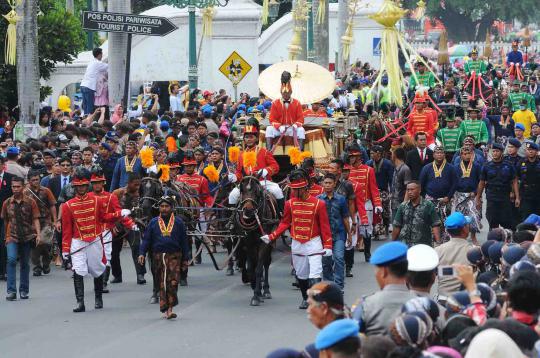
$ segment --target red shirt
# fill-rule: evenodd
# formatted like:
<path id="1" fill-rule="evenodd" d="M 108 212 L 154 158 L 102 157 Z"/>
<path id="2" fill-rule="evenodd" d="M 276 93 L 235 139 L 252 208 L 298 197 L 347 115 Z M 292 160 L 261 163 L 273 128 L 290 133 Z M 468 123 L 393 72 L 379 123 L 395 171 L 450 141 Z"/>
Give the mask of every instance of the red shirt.
<path id="1" fill-rule="evenodd" d="M 260 169 L 266 169 L 268 172 L 266 179 L 271 181 L 272 176 L 279 172 L 279 165 L 271 152 L 264 148 L 253 147 L 253 148 L 244 150 L 240 153 L 239 158 L 238 164 L 236 170 L 236 175 L 239 182 L 244 175 L 256 175 Z M 243 157 L 245 152 L 253 152 L 254 150 L 256 153 L 256 163 L 254 168 L 250 167 L 244 165 L 244 161 Z"/>
<path id="2" fill-rule="evenodd" d="M 280 236 L 285 230 L 290 229 L 291 235 L 293 239 L 301 243 L 305 243 L 320 235 L 324 248 L 332 249 L 332 237 L 325 202 L 310 195 L 308 199 L 304 200 L 296 198 L 292 198 L 286 202 L 283 217 L 275 231 L 269 235 L 270 240 L 274 240 Z"/>
<path id="3" fill-rule="evenodd" d="M 75 238 L 88 242 L 92 242 L 101 234 L 104 222 L 109 223 L 116 222 L 121 216 L 121 212 L 117 211 L 113 213 L 105 213 L 104 206 L 100 199 L 92 193 L 88 193 L 82 197 L 77 196 L 69 200 L 61 206 L 62 226 L 62 252 L 68 253 L 70 251 L 72 239 Z"/>
<path id="4" fill-rule="evenodd" d="M 283 99 L 277 99 L 273 101 L 271 107 L 269 116 L 269 120 L 272 126 L 277 129 L 282 125 L 291 126 L 295 124 L 298 126 L 303 126 L 304 122 L 304 117 L 301 103 L 297 100 L 291 98 L 290 102 L 286 108 L 285 103 L 283 103 Z"/>
<path id="5" fill-rule="evenodd" d="M 409 120 L 407 124 L 407 132 L 410 137 L 413 138 L 417 132 L 425 132 L 427 135 L 427 141 L 428 145 L 434 142 L 434 133 L 437 126 L 437 113 L 433 110 L 429 109 L 425 109 L 421 112 L 414 110 L 409 116 Z"/>
<path id="6" fill-rule="evenodd" d="M 211 197 L 208 184 L 208 180 L 204 177 L 196 173 L 190 175 L 186 174 L 178 175 L 175 181 L 182 182 L 187 184 L 196 190 L 199 196 L 200 200 L 204 205 L 209 207 L 212 206 L 213 199 Z"/>
<path id="7" fill-rule="evenodd" d="M 308 191 L 310 195 L 315 197 L 323 193 L 324 192 L 324 188 L 320 185 L 315 183 L 311 185 Z"/>

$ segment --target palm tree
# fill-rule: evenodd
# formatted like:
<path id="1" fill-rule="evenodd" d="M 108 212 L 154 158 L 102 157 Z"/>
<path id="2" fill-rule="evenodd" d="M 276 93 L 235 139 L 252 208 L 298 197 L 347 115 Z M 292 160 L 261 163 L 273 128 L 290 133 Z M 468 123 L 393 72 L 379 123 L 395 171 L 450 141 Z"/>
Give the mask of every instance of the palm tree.
<path id="1" fill-rule="evenodd" d="M 38 55 L 38 26 L 37 22 L 38 10 L 38 0 L 23 0 L 18 5 L 16 10 L 20 17 L 17 26 L 17 74 L 18 102 L 20 110 L 20 118 L 22 123 L 27 124 L 35 124 L 38 116 L 40 100 L 40 79 Z"/>
<path id="2" fill-rule="evenodd" d="M 127 50 L 128 34 L 112 32 L 108 34 L 108 52 L 109 74 L 109 97 L 111 106 L 121 103 L 124 96 L 124 88 L 127 54 Z M 108 11 L 118 13 L 131 13 L 131 0 L 108 0 Z"/>

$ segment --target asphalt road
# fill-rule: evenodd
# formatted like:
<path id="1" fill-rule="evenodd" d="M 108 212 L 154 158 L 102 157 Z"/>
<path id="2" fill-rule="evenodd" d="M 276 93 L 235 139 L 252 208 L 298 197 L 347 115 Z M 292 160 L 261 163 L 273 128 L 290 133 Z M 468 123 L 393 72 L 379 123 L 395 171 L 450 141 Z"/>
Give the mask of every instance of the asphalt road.
<path id="1" fill-rule="evenodd" d="M 242 284 L 239 273 L 227 278 L 224 272 L 216 272 L 207 256 L 203 256 L 203 264 L 190 269 L 189 286 L 179 288 L 179 304 L 176 308 L 179 318 L 172 321 L 162 319 L 158 306 L 148 304 L 151 293 L 151 276 L 147 275 L 149 283 L 143 286 L 136 284 L 134 269 L 128 250 L 124 248 L 122 255 L 124 282 L 119 284 L 110 284 L 111 293 L 104 295 L 104 310 L 94 310 L 93 283 L 89 277 L 85 279 L 87 312 L 77 314 L 71 312 L 75 302 L 72 280 L 69 273 L 54 267 L 50 275 L 30 279 L 30 299 L 11 302 L 0 299 L 0 358 L 125 357 L 133 358 L 166 356 L 177 357 L 263 357 L 272 350 L 281 347 L 301 348 L 313 341 L 317 331 L 307 319 L 306 311 L 297 309 L 301 294 L 290 285 L 293 279 L 290 275 L 290 255 L 274 251 L 270 277 L 270 282 L 273 299 L 267 300 L 259 307 L 249 307 L 252 292 L 249 286 Z M 373 267 L 365 263 L 361 252 L 356 252 L 353 278 L 346 279 L 345 295 L 346 303 L 350 305 L 359 297 L 378 289 L 373 276 Z M 5 282 L 0 282 L 0 292 L 5 293 Z M 374 242 L 374 249 L 384 241 Z M 485 240 L 485 229 L 479 239 Z M 218 257 L 225 258 L 222 252 Z"/>

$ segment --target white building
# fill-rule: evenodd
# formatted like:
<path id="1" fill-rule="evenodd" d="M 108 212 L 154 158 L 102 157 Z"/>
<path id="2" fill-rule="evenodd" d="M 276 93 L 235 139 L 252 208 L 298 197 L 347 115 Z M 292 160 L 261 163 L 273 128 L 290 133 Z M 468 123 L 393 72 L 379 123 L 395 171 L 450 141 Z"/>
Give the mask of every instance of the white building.
<path id="1" fill-rule="evenodd" d="M 197 43 L 199 54 L 199 89 L 215 89 L 224 88 L 231 94 L 233 90 L 231 81 L 217 70 L 234 50 L 251 65 L 252 69 L 238 86 L 238 92 L 247 92 L 255 95 L 258 91 L 257 81 L 260 64 L 268 65 L 288 58 L 287 47 L 291 41 L 293 23 L 291 13 L 282 17 L 261 34 L 261 7 L 250 0 L 230 0 L 228 6 L 216 9 L 213 21 L 213 36 L 201 39 L 201 15 L 197 12 Z M 132 84 L 140 84 L 144 81 L 188 80 L 188 14 L 187 10 L 164 5 L 145 11 L 143 15 L 167 17 L 179 28 L 165 37 L 134 36 L 132 44 L 131 75 Z M 382 0 L 371 0 L 369 6 L 360 10 L 355 18 L 354 25 L 354 43 L 351 49 L 351 60 L 360 59 L 378 67 L 380 57 L 375 55 L 374 42 L 381 37 L 382 27 L 366 16 L 379 10 Z M 82 52 L 72 64 L 60 64 L 45 85 L 52 86 L 53 92 L 48 99 L 49 105 L 56 106 L 58 96 L 81 81 L 87 64 L 91 58 L 91 52 Z M 329 13 L 329 58 L 332 63 L 338 50 L 337 18 L 338 4 L 331 3 Z M 102 46 L 105 62 L 108 55 L 108 45 L 106 41 Z"/>

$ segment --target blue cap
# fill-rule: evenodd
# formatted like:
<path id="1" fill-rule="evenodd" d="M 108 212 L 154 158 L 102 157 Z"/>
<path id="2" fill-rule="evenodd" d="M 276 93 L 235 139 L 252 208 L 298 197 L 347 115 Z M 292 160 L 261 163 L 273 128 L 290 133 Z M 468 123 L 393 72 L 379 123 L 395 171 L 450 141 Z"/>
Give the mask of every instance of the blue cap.
<path id="1" fill-rule="evenodd" d="M 164 130 L 168 130 L 169 128 L 169 122 L 165 120 L 162 120 L 160 123 L 160 129 Z"/>
<path id="2" fill-rule="evenodd" d="M 265 111 L 264 110 L 264 106 L 260 104 L 256 106 L 256 109 L 261 112 Z"/>
<path id="3" fill-rule="evenodd" d="M 249 107 L 247 110 L 248 115 L 249 114 L 253 112 L 254 108 L 253 107 Z"/>
<path id="4" fill-rule="evenodd" d="M 445 227 L 448 229 L 458 229 L 463 227 L 471 223 L 471 218 L 467 216 L 465 216 L 460 212 L 454 212 L 446 218 L 445 223 Z"/>
<path id="5" fill-rule="evenodd" d="M 8 155 L 17 155 L 21 152 L 20 151 L 18 147 L 15 147 L 11 146 L 13 147 L 8 147 L 7 152 Z"/>
<path id="6" fill-rule="evenodd" d="M 315 343 L 315 348 L 319 350 L 324 350 L 347 338 L 354 337 L 358 337 L 359 331 L 359 327 L 358 322 L 352 319 L 339 319 L 331 323 L 323 328 L 318 334 Z"/>
<path id="7" fill-rule="evenodd" d="M 520 260 L 526 255 L 526 251 L 519 245 L 515 244 L 515 245 L 508 246 L 504 251 L 502 257 L 505 263 L 509 266 L 510 266 L 514 264 Z"/>
<path id="8" fill-rule="evenodd" d="M 270 109 L 272 105 L 272 102 L 269 100 L 265 100 L 267 101 L 263 102 L 263 107 L 266 109 Z"/>
<path id="9" fill-rule="evenodd" d="M 112 152 L 112 147 L 108 144 L 104 142 L 103 142 L 99 145 L 103 148 L 110 152 L 111 150 Z"/>
<path id="10" fill-rule="evenodd" d="M 205 104 L 205 105 L 201 107 L 201 111 L 204 113 L 212 113 L 213 109 L 211 105 L 209 104 Z"/>
<path id="11" fill-rule="evenodd" d="M 529 224 L 540 225 L 540 216 L 536 214 L 531 214 L 526 218 L 527 219 L 523 222 Z"/>
<path id="12" fill-rule="evenodd" d="M 246 109 L 246 105 L 244 104 L 240 104 L 237 108 L 239 109 L 237 110 L 241 110 L 245 111 Z"/>
<path id="13" fill-rule="evenodd" d="M 499 264 L 502 254 L 502 249 L 505 243 L 501 242 L 496 242 L 490 246 L 488 250 L 490 261 L 495 264 Z"/>
<path id="14" fill-rule="evenodd" d="M 405 259 L 406 259 L 408 249 L 407 245 L 401 242 L 397 241 L 393 241 L 382 245 L 374 251 L 370 261 L 371 264 L 379 266 L 384 266 L 391 263 Z"/>
<path id="15" fill-rule="evenodd" d="M 509 144 L 517 148 L 520 148 L 521 147 L 521 143 L 518 139 L 514 138 L 510 138 L 508 141 Z"/>
<path id="16" fill-rule="evenodd" d="M 539 149 L 538 145 L 534 142 L 532 142 L 528 141 L 527 143 L 526 141 L 526 148 L 528 149 L 539 150 Z"/>
<path id="17" fill-rule="evenodd" d="M 497 150 L 503 151 L 504 149 L 503 145 L 499 143 L 493 143 L 492 145 L 492 149 L 494 150 L 498 149 Z"/>
<path id="18" fill-rule="evenodd" d="M 520 129 L 524 131 L 525 130 L 525 126 L 521 123 L 517 123 L 516 125 L 515 123 L 515 129 Z"/>
<path id="19" fill-rule="evenodd" d="M 265 357 L 268 358 L 299 358 L 303 357 L 302 353 L 293 349 L 284 348 L 280 348 L 270 353 Z"/>

